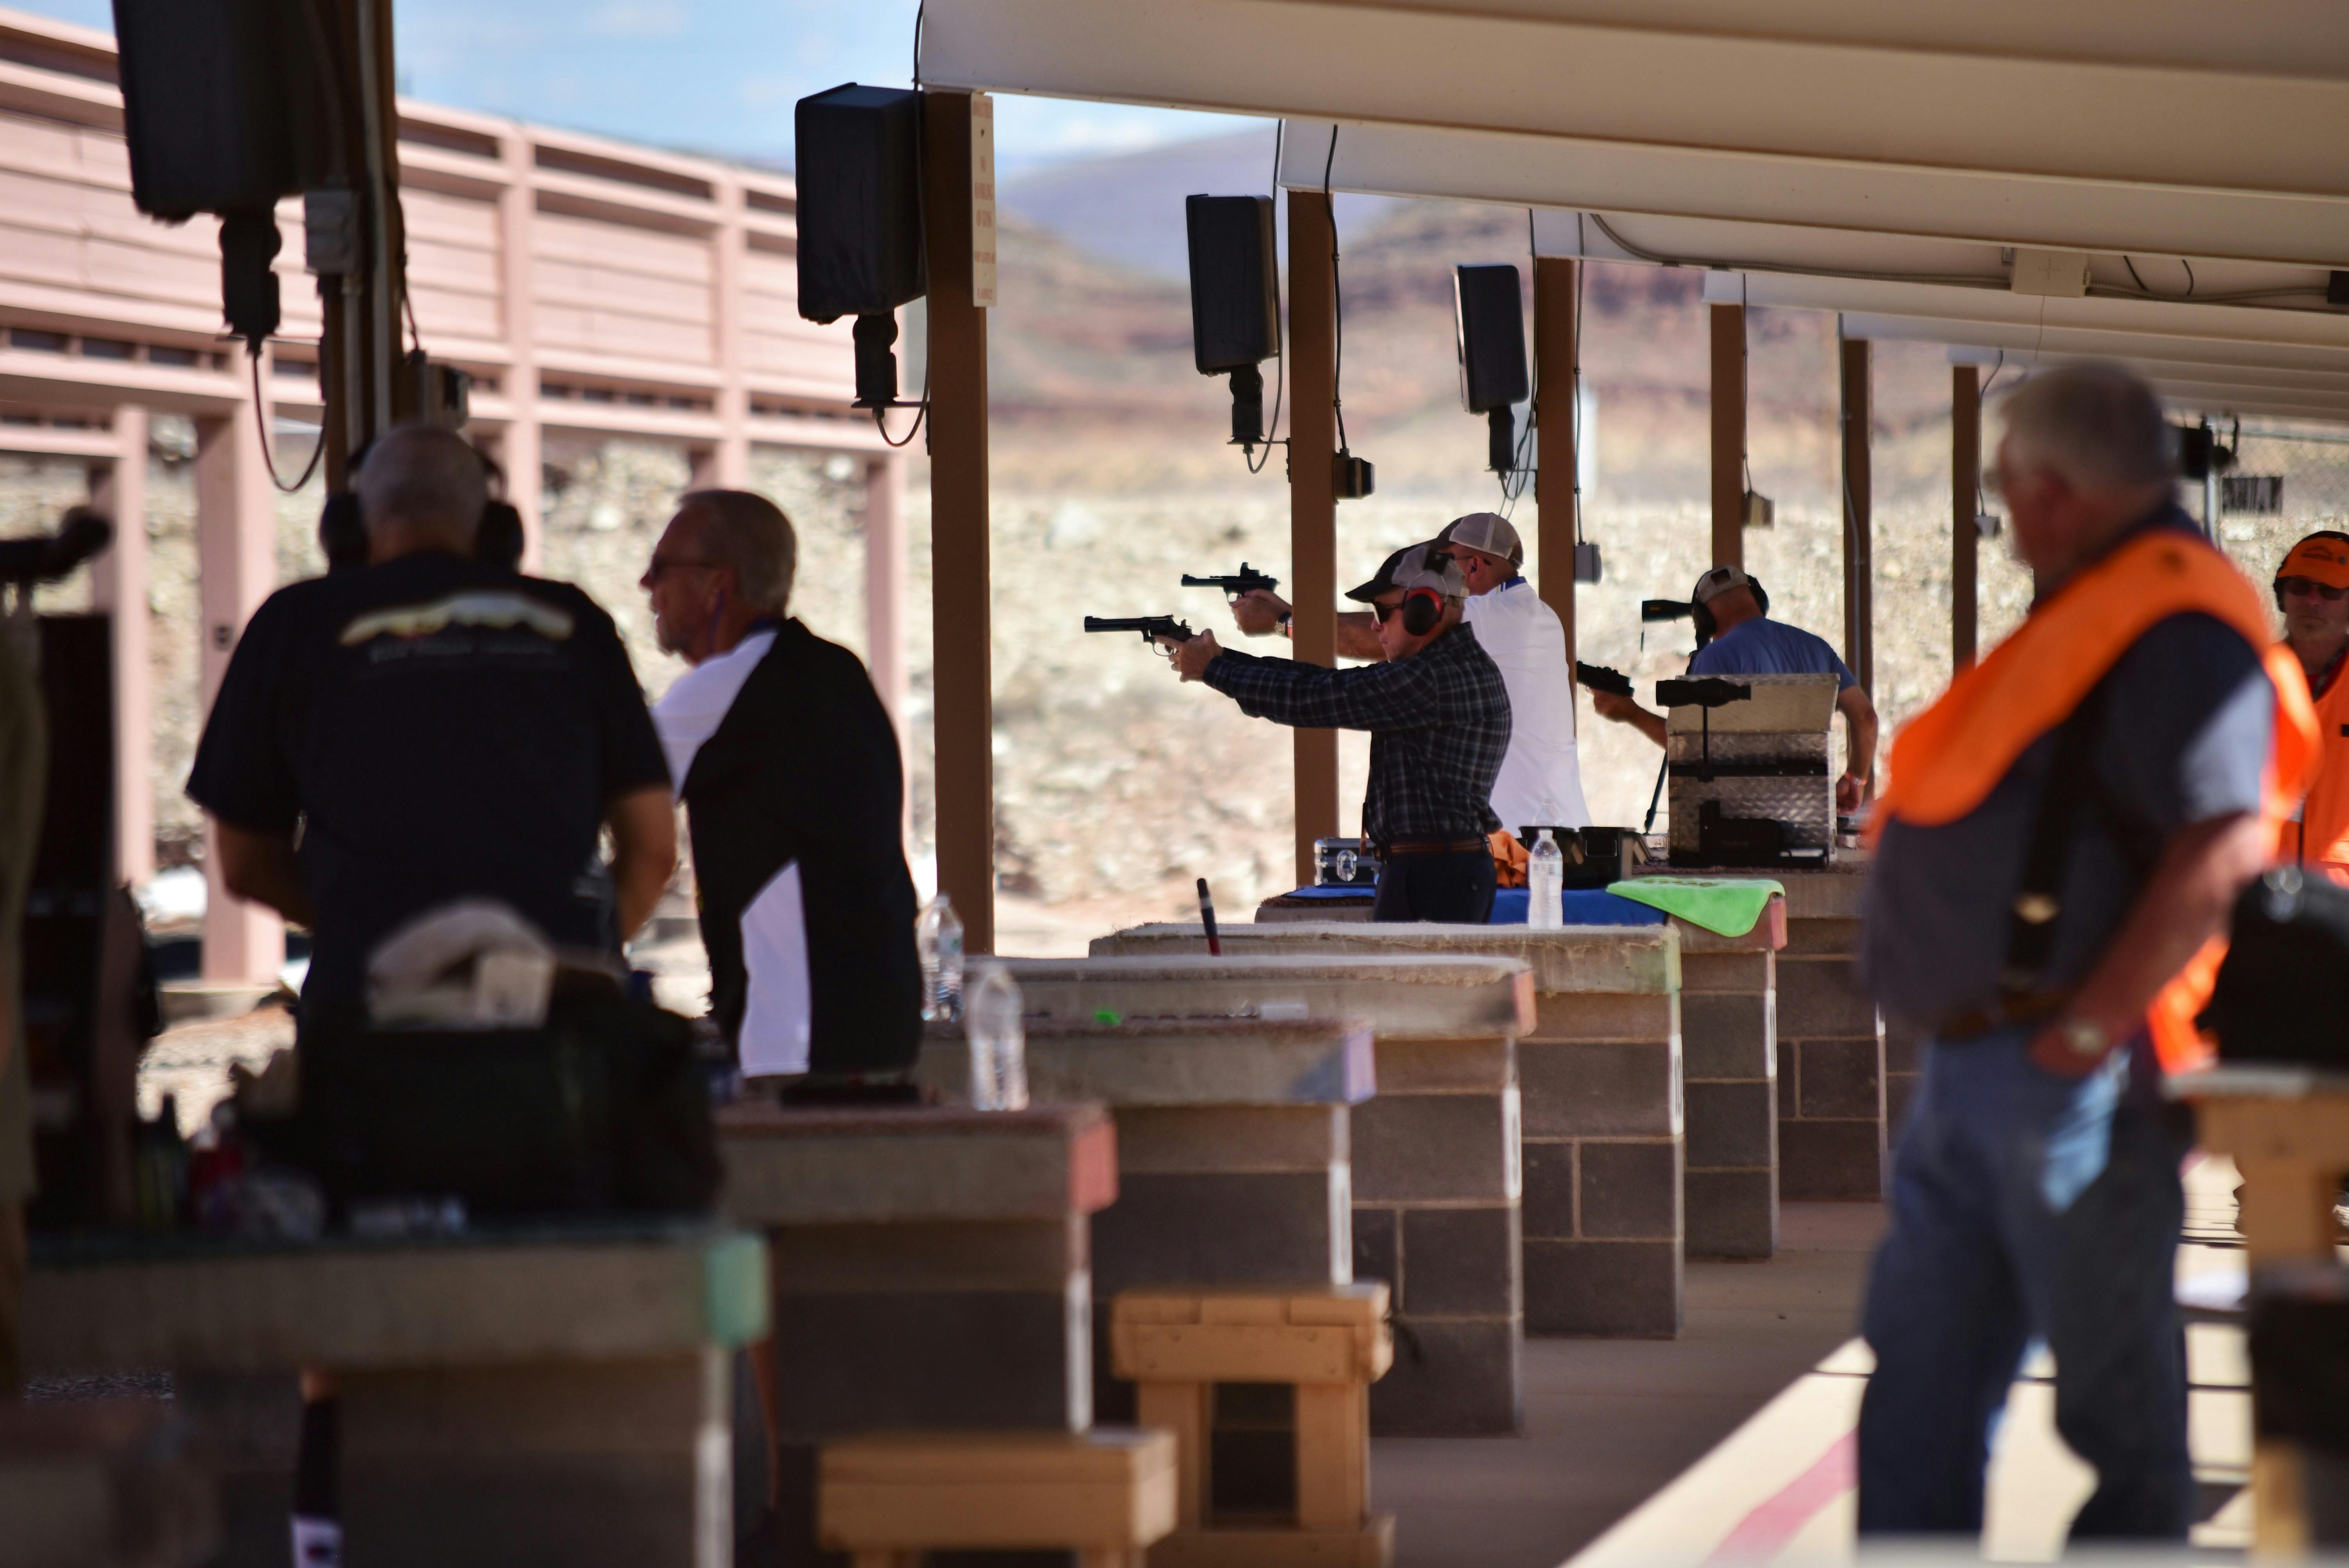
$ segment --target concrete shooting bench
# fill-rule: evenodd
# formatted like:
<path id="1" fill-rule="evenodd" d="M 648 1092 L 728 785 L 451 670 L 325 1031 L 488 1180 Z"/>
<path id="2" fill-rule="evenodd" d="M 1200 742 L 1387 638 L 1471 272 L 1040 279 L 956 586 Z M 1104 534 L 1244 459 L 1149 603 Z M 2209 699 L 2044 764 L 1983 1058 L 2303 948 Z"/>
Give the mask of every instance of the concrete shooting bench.
<path id="1" fill-rule="evenodd" d="M 2336 1260 L 2336 1205 L 2349 1166 L 2349 1072 L 2245 1063 L 2223 1065 L 2168 1078 L 2165 1091 L 2195 1108 L 2199 1147 L 2231 1158 L 2240 1180 L 2238 1227 L 2243 1237 L 2252 1293 L 2258 1293 L 2261 1273 Z M 2252 1473 L 2254 1556 L 2275 1562 L 2302 1560 L 2311 1551 L 2308 1467 L 2298 1443 L 2263 1435 L 2255 1441 Z"/>
<path id="2" fill-rule="evenodd" d="M 487 1565 L 555 1559 L 579 1565 L 699 1568 L 730 1547 L 728 1354 L 767 1332 L 766 1252 L 758 1236 L 715 1223 L 602 1221 L 427 1240 L 256 1243 L 199 1235 L 88 1239 L 36 1245 L 24 1303 L 26 1369 L 51 1374 L 166 1367 L 181 1375 L 181 1405 L 200 1429 L 223 1408 L 209 1394 L 260 1386 L 279 1466 L 291 1469 L 294 1374 L 305 1368 L 332 1373 L 340 1408 L 340 1501 L 347 1542 L 355 1561 Z M 226 1563 L 283 1562 L 290 1488 L 282 1473 L 246 1478 L 275 1491 L 275 1510 L 231 1539 Z M 222 1445 L 233 1460 L 251 1434 L 230 1429 Z"/>
<path id="3" fill-rule="evenodd" d="M 1775 958 L 1779 1195 L 1786 1201 L 1876 1201 L 1883 1195 L 1890 1137 L 1916 1081 L 1918 1040 L 1903 1030 L 1890 1032 L 1857 978 L 1861 906 L 1869 861 L 1865 851 L 1837 849 L 1824 869 L 1716 873 L 1768 875 L 1785 886 L 1785 936 Z M 1634 874 L 1672 875 L 1677 868 L 1651 864 Z M 1682 869 L 1682 874 L 1709 875 L 1714 872 Z"/>
<path id="4" fill-rule="evenodd" d="M 1090 1018 L 1105 1010 L 1123 1019 L 1256 1017 L 1274 1021 L 1355 1016 L 1371 1021 L 1378 1094 L 1350 1111 L 1352 1278 L 1392 1285 L 1401 1348 L 1392 1369 L 1370 1390 L 1372 1429 L 1392 1435 L 1504 1434 L 1519 1429 L 1522 1329 L 1517 1248 L 1519 1194 L 1516 1037 L 1533 1021 L 1525 966 L 1489 960 L 1330 954 L 1302 962 L 1276 954 L 1208 958 L 1195 927 L 1188 944 L 1144 930 L 1097 940 L 1091 959 L 1012 961 L 1030 1013 L 1055 1018 Z M 1130 937 L 1137 957 L 1115 954 Z"/>
<path id="5" fill-rule="evenodd" d="M 1117 1137 L 1100 1104 L 1049 1105 L 1010 1113 L 952 1107 L 792 1109 L 743 1101 L 718 1113 L 728 1216 L 766 1234 L 773 1269 L 773 1356 L 780 1524 L 788 1554 L 811 1549 L 816 1531 L 818 1452 L 830 1440 L 875 1431 L 1086 1430 L 1093 1421 L 1089 1220 L 1117 1199 Z"/>
<path id="6" fill-rule="evenodd" d="M 1667 1336 L 1678 1334 L 1682 1316 L 1683 1122 L 1681 1071 L 1679 935 L 1668 925 L 1588 926 L 1537 932 L 1523 926 L 1284 923 L 1226 926 L 1221 937 L 1227 956 L 1280 955 L 1319 962 L 1350 956 L 1475 957 L 1515 961 L 1531 970 L 1535 1018 L 1515 1045 L 1516 1077 L 1522 1084 L 1522 1214 L 1518 1250 L 1525 1333 Z M 1199 925 L 1170 924 L 1138 927 L 1094 943 L 1095 953 L 1196 952 L 1205 945 Z M 1400 1319 L 1415 1328 L 1409 1281 L 1401 1288 Z M 1381 1054 L 1381 1109 L 1396 1090 Z M 1358 1185 L 1369 1187 L 1368 1161 L 1358 1159 Z M 1412 1361 L 1407 1338 L 1399 1361 Z"/>
<path id="7" fill-rule="evenodd" d="M 1374 1077 L 1371 1025 L 1361 1019 L 1146 1018 L 1112 1023 L 1094 1017 L 1037 1017 L 1026 1021 L 1026 1070 L 1033 1101 L 1098 1100 L 1108 1104 L 1117 1125 L 1119 1201 L 1092 1217 L 1095 1417 L 1105 1421 L 1164 1425 L 1161 1414 L 1137 1407 L 1136 1388 L 1112 1349 L 1112 1313 L 1125 1314 L 1135 1293 L 1181 1292 L 1211 1312 L 1226 1298 L 1251 1305 L 1265 1293 L 1309 1293 L 1349 1288 L 1353 1263 L 1350 1138 L 1352 1109 L 1371 1099 Z M 1272 1512 L 1292 1509 L 1298 1480 L 1293 1435 L 1299 1422 L 1286 1377 L 1268 1375 L 1206 1382 L 1205 1410 L 1184 1429 L 1185 1496 L 1195 1497 L 1206 1469 L 1230 1509 Z M 968 1099 L 971 1058 L 960 1023 L 929 1026 L 916 1075 L 926 1090 L 948 1099 Z M 1201 1528 L 1196 1506 L 1185 1510 L 1184 1529 Z"/>

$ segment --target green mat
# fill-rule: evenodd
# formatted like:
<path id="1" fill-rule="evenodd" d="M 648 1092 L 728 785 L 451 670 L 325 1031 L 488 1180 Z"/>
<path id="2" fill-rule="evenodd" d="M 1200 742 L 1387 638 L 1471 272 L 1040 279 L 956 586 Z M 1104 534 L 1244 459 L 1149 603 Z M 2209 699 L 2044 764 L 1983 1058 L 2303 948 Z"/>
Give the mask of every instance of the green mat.
<path id="1" fill-rule="evenodd" d="M 1784 884 L 1774 879 L 1670 877 L 1624 879 L 1609 885 L 1608 892 L 1657 908 L 1671 915 L 1727 937 L 1746 935 L 1764 913 L 1771 896 L 1785 894 Z"/>

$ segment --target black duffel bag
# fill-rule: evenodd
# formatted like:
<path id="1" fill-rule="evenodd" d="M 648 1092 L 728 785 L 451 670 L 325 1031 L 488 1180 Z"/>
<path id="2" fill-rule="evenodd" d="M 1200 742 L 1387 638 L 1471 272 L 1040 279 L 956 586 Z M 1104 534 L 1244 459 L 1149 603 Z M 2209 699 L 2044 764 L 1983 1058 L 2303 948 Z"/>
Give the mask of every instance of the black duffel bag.
<path id="1" fill-rule="evenodd" d="M 2202 1021 L 2215 1031 L 2222 1060 L 2291 1063 L 2349 1069 L 2349 891 L 2320 874 L 2289 865 L 2273 869 L 2244 889 L 2233 911 L 2229 949 Z"/>
<path id="2" fill-rule="evenodd" d="M 687 1020 L 615 992 L 558 997 L 539 1030 L 375 1030 L 358 1010 L 305 1009 L 299 1037 L 300 1109 L 286 1122 L 249 1124 L 266 1151 L 315 1175 L 340 1215 L 367 1199 L 460 1198 L 470 1215 L 492 1217 L 590 1212 L 707 1212 L 720 1180 L 711 1109 Z"/>

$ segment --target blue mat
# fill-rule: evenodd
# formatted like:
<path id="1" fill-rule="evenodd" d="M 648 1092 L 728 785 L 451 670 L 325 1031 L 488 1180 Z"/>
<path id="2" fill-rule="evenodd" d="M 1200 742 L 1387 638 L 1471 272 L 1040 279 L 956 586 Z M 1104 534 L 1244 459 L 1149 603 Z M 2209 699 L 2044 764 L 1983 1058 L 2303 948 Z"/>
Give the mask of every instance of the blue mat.
<path id="1" fill-rule="evenodd" d="M 1665 924 L 1670 917 L 1662 911 L 1617 895 L 1604 889 L 1568 889 L 1562 892 L 1563 917 L 1565 925 L 1602 925 L 1643 926 Z M 1489 924 L 1526 924 L 1529 891 L 1521 888 L 1496 889 Z"/>

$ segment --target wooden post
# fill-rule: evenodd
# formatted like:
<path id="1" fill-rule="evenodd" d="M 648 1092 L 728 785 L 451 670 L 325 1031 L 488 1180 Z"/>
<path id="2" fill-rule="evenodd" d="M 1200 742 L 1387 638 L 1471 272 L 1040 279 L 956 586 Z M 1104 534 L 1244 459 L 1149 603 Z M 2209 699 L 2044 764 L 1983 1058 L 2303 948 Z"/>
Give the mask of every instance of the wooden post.
<path id="1" fill-rule="evenodd" d="M 1537 592 L 1557 616 L 1564 630 L 1567 665 L 1570 671 L 1577 655 L 1575 552 L 1578 521 L 1578 352 L 1576 308 L 1578 262 L 1572 258 L 1535 258 L 1533 278 L 1536 381 L 1534 420 L 1540 432 L 1535 487 L 1537 520 Z"/>
<path id="2" fill-rule="evenodd" d="M 1294 658 L 1329 667 L 1335 664 L 1335 608 L 1336 320 L 1332 260 L 1335 240 L 1330 198 L 1319 191 L 1289 191 L 1289 375 L 1292 382 L 1289 459 Z M 1314 882 L 1314 840 L 1336 834 L 1339 823 L 1337 738 L 1335 730 L 1294 730 L 1296 872 L 1300 886 Z"/>
<path id="3" fill-rule="evenodd" d="M 1710 397 L 1712 444 L 1711 455 L 1712 537 L 1710 564 L 1743 567 L 1743 537 L 1746 427 L 1746 367 L 1745 310 L 1743 304 L 1715 304 L 1710 306 L 1711 350 Z"/>
<path id="4" fill-rule="evenodd" d="M 1952 476 L 1951 635 L 1953 676 L 1974 664 L 1978 650 L 1978 583 L 1979 549 L 1977 489 L 1982 463 L 1979 367 L 1971 364 L 1952 366 L 1951 454 Z"/>
<path id="5" fill-rule="evenodd" d="M 1862 687 L 1873 693 L 1871 471 L 1869 444 L 1872 419 L 1869 342 L 1859 339 L 1839 339 L 1844 535 L 1845 659 Z"/>
<path id="6" fill-rule="evenodd" d="M 535 335 L 534 295 L 535 147 L 518 128 L 500 138 L 500 157 L 505 181 L 499 197 L 499 249 L 502 314 L 511 360 L 502 380 L 511 415 L 496 446 L 505 481 L 505 496 L 521 515 L 524 535 L 523 568 L 537 573 L 543 565 L 543 449 Z"/>
<path id="7" fill-rule="evenodd" d="M 933 550 L 934 785 L 937 881 L 964 921 L 966 952 L 988 954 L 995 951 L 987 317 L 973 297 L 971 94 L 928 90 L 924 100 L 925 201 L 928 266 L 927 312 Z"/>

